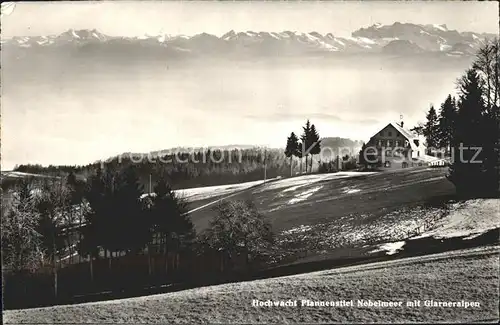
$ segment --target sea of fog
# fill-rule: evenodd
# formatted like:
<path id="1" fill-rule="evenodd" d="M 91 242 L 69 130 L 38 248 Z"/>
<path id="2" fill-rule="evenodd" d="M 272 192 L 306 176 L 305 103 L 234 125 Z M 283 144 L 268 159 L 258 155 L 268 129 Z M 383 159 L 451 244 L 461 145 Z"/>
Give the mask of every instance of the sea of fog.
<path id="1" fill-rule="evenodd" d="M 455 81 L 470 64 L 471 59 L 424 57 L 398 58 L 378 55 L 368 56 L 340 56 L 336 58 L 305 58 L 233 60 L 199 58 L 188 60 L 132 60 L 115 62 L 68 56 L 29 60 L 12 56 L 2 56 L 2 170 L 21 163 L 64 164 L 83 164 L 123 152 L 144 152 L 180 146 L 199 146 L 237 144 L 284 146 L 290 132 L 300 133 L 302 125 L 308 117 L 316 126 L 321 136 L 337 136 L 366 141 L 381 126 L 391 120 L 398 120 L 402 114 L 408 126 L 423 119 L 430 104 L 439 105 L 448 93 L 455 91 Z"/>

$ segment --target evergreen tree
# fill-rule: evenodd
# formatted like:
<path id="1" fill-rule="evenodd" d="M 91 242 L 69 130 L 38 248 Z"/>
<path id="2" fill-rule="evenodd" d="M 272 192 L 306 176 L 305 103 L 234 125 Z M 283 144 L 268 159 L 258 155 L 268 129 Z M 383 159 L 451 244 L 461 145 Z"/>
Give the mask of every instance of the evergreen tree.
<path id="1" fill-rule="evenodd" d="M 359 164 L 364 167 L 367 167 L 367 160 L 365 156 L 366 146 L 366 145 L 367 144 L 363 143 L 359 153 Z"/>
<path id="2" fill-rule="evenodd" d="M 293 131 L 289 137 L 288 137 L 286 146 L 285 151 L 285 156 L 289 158 L 290 158 L 290 176 L 293 176 L 293 156 L 296 156 L 298 151 L 300 150 L 299 145 L 298 139 L 294 132 Z"/>
<path id="3" fill-rule="evenodd" d="M 364 142 L 359 153 L 359 164 L 365 168 L 372 166 L 372 167 L 377 165 L 378 163 L 376 154 L 367 150 L 368 148 L 367 146 Z"/>
<path id="4" fill-rule="evenodd" d="M 150 235 L 149 230 L 149 225 L 145 216 L 145 212 L 141 197 L 144 194 L 143 187 L 140 183 L 136 167 L 132 165 L 119 174 L 116 179 L 113 197 L 113 202 L 111 219 L 114 219 L 115 226 L 116 242 L 110 244 L 115 251 L 138 252 L 145 248 L 146 244 L 149 240 Z"/>
<path id="5" fill-rule="evenodd" d="M 302 144 L 302 156 L 305 156 L 306 160 L 306 164 L 305 162 L 306 168 L 305 170 L 307 174 L 308 164 L 308 158 L 312 144 L 313 144 L 311 134 L 311 125 L 309 119 L 308 121 L 307 119 L 306 124 L 303 128 L 303 132 L 301 136 Z"/>
<path id="6" fill-rule="evenodd" d="M 312 124 L 310 130 L 310 140 L 312 148 L 311 148 L 310 152 L 312 156 L 311 158 L 310 169 L 310 173 L 312 170 L 312 157 L 315 155 L 320 153 L 321 151 L 320 138 L 319 133 L 318 133 L 314 124 Z"/>
<path id="7" fill-rule="evenodd" d="M 112 202 L 113 176 L 108 169 L 106 172 L 99 168 L 94 175 L 91 176 L 84 194 L 90 208 L 84 212 L 84 218 L 86 223 L 84 227 L 80 228 L 80 232 L 81 236 L 77 246 L 77 249 L 80 255 L 89 257 L 89 262 L 91 277 L 93 280 L 93 259 L 99 257 L 100 248 L 104 248 L 107 257 L 106 249 L 114 236 L 114 230 L 111 218 L 109 216 L 113 213 L 111 204 Z"/>
<path id="8" fill-rule="evenodd" d="M 305 151 L 303 142 L 299 142 L 298 145 L 298 149 L 296 153 L 296 155 L 299 159 L 300 165 L 299 169 L 300 171 L 300 175 L 302 175 L 302 162 L 303 154 Z"/>
<path id="9" fill-rule="evenodd" d="M 167 257 L 169 251 L 173 251 L 177 252 L 182 249 L 190 246 L 194 240 L 195 236 L 195 232 L 194 227 L 188 215 L 188 206 L 187 202 L 176 194 L 170 186 L 164 174 L 158 181 L 154 190 L 154 194 L 151 199 L 151 203 L 149 211 L 151 230 L 155 235 L 159 235 L 163 244 L 162 250 L 166 258 L 166 267 L 168 270 L 168 262 Z"/>
<path id="10" fill-rule="evenodd" d="M 427 120 L 423 128 L 422 132 L 426 139 L 427 146 L 431 151 L 431 148 L 436 148 L 438 144 L 439 132 L 439 122 L 438 117 L 436 111 L 433 106 L 431 106 L 426 116 Z"/>
<path id="11" fill-rule="evenodd" d="M 468 69 L 466 73 L 459 81 L 459 90 L 460 94 L 453 143 L 454 150 L 453 155 L 453 161 L 448 178 L 455 186 L 458 194 L 461 196 L 472 196 L 483 195 L 491 191 L 492 186 L 496 188 L 499 184 L 492 184 L 492 180 L 489 179 L 485 164 L 485 157 L 484 146 L 486 137 L 485 122 L 484 114 L 485 110 L 481 81 L 477 73 L 474 69 Z M 478 155 L 477 150 L 481 150 Z"/>
<path id="12" fill-rule="evenodd" d="M 443 148 L 446 148 L 447 152 L 451 150 L 451 145 L 453 137 L 453 131 L 455 127 L 455 123 L 457 112 L 456 106 L 454 98 L 449 95 L 441 106 L 440 114 L 439 119 L 439 138 L 438 145 Z"/>

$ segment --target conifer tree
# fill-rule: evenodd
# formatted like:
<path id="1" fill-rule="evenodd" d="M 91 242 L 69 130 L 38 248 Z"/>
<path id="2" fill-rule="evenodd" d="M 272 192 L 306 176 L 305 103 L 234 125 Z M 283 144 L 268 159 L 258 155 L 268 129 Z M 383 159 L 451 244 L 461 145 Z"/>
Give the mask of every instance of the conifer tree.
<path id="1" fill-rule="evenodd" d="M 311 131 L 311 125 L 309 119 L 308 121 L 307 119 L 306 124 L 303 128 L 303 132 L 301 136 L 302 144 L 302 156 L 305 156 L 306 160 L 305 165 L 306 165 L 306 169 L 305 170 L 307 174 L 308 164 L 308 157 L 310 153 L 310 148 L 312 144 Z"/>
<path id="2" fill-rule="evenodd" d="M 434 106 L 431 106 L 426 116 L 426 120 L 427 119 L 422 131 L 426 139 L 427 146 L 429 150 L 432 148 L 436 148 L 438 144 L 439 130 L 439 123 L 437 114 Z"/>
<path id="3" fill-rule="evenodd" d="M 310 152 L 312 156 L 311 158 L 310 167 L 310 173 L 312 170 L 312 160 L 314 156 L 315 155 L 320 153 L 321 151 L 320 138 L 319 133 L 318 133 L 314 124 L 312 124 L 310 130 L 310 137 L 311 147 L 312 145 Z"/>
<path id="4" fill-rule="evenodd" d="M 453 131 L 455 127 L 455 123 L 457 112 L 455 104 L 455 100 L 449 95 L 446 99 L 441 106 L 439 117 L 439 138 L 438 145 L 448 151 L 452 150 L 451 149 L 451 144 L 453 137 Z"/>
<path id="5" fill-rule="evenodd" d="M 300 171 L 300 175 L 302 175 L 302 162 L 303 154 L 305 151 L 303 142 L 299 142 L 298 145 L 298 149 L 296 155 L 299 159 L 300 165 L 299 169 Z"/>
<path id="6" fill-rule="evenodd" d="M 466 73 L 459 81 L 459 90 L 460 94 L 456 121 L 453 140 L 453 161 L 448 178 L 455 186 L 458 194 L 461 196 L 471 196 L 482 195 L 491 190 L 491 180 L 488 179 L 484 162 L 485 157 L 484 148 L 485 140 L 486 136 L 484 128 L 485 119 L 483 114 L 485 110 L 481 81 L 477 73 L 474 69 L 468 69 Z"/>
<path id="7" fill-rule="evenodd" d="M 289 158 L 290 158 L 290 176 L 293 176 L 293 156 L 297 156 L 297 152 L 300 150 L 299 145 L 298 139 L 294 132 L 293 131 L 289 137 L 288 137 L 286 146 L 285 151 L 285 156 Z"/>
<path id="8" fill-rule="evenodd" d="M 162 175 L 156 184 L 149 211 L 152 232 L 159 235 L 162 239 L 163 245 L 162 249 L 166 260 L 166 268 L 168 271 L 168 251 L 174 251 L 179 254 L 179 250 L 190 246 L 193 242 L 196 234 L 192 223 L 188 214 L 188 206 L 187 202 L 176 194 L 169 185 L 166 175 Z"/>
<path id="9" fill-rule="evenodd" d="M 117 222 L 121 223 L 122 232 L 119 234 L 120 240 L 120 245 L 124 251 L 131 252 L 138 252 L 145 248 L 150 236 L 149 225 L 145 216 L 145 210 L 141 198 L 144 193 L 143 187 L 139 180 L 137 167 L 133 165 L 125 169 L 119 176 L 119 181 L 117 185 L 116 193 L 117 199 L 115 207 Z"/>

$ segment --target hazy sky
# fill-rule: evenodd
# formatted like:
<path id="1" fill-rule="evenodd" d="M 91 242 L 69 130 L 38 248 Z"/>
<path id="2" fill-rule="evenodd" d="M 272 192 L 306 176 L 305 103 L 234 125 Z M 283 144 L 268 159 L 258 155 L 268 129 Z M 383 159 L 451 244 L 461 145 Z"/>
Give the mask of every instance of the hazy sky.
<path id="1" fill-rule="evenodd" d="M 11 14 L 2 17 L 2 33 L 3 37 L 56 34 L 71 28 L 76 29 L 95 28 L 108 35 L 142 35 L 146 33 L 184 34 L 189 35 L 204 32 L 220 35 L 230 30 L 241 31 L 251 30 L 258 31 L 271 31 L 293 30 L 304 32 L 314 31 L 342 36 L 350 34 L 353 30 L 376 23 L 391 24 L 397 21 L 404 22 L 445 24 L 452 30 L 498 33 L 498 2 L 484 2 L 428 1 L 424 3 L 415 1 L 403 2 L 384 1 L 306 2 L 285 3 L 281 2 L 192 2 L 178 1 L 164 2 L 114 1 L 112 2 L 70 2 L 42 3 L 34 2 L 18 3 Z"/>
<path id="2" fill-rule="evenodd" d="M 123 152 L 145 152 L 180 146 L 200 146 L 240 144 L 283 146 L 290 131 L 300 133 L 303 122 L 310 117 L 322 136 L 337 136 L 365 140 L 385 123 L 398 119 L 403 113 L 408 126 L 422 119 L 431 102 L 438 105 L 446 95 L 454 90 L 454 82 L 467 65 L 430 66 L 425 63 L 411 67 L 404 67 L 385 62 L 360 63 L 353 60 L 348 64 L 320 62 L 241 64 L 222 62 L 208 64 L 201 60 L 193 66 L 165 66 L 148 62 L 123 66 L 75 65 L 75 59 L 61 62 L 59 58 L 43 58 L 43 65 L 2 61 L 2 162 L 2 169 L 7 170 L 20 163 L 65 164 L 84 164 Z M 386 2 L 272 3 L 129 2 L 17 3 L 11 14 L 2 16 L 2 36 L 58 34 L 68 29 L 96 29 L 108 35 L 179 34 L 189 35 L 204 32 L 220 35 L 230 30 L 276 31 L 289 30 L 303 32 L 315 31 L 343 36 L 359 28 L 378 23 L 391 24 L 395 21 L 421 23 L 446 24 L 449 29 L 494 33 L 498 31 L 498 2 L 470 2 Z"/>

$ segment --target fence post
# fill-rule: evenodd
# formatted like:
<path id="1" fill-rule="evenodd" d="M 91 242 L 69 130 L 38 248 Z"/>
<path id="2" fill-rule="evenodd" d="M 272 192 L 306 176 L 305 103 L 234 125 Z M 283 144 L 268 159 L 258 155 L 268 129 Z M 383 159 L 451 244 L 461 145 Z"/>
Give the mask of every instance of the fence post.
<path id="1" fill-rule="evenodd" d="M 91 281 L 92 283 L 94 279 L 93 264 L 93 256 L 92 252 L 89 256 L 90 272 Z"/>
<path id="2" fill-rule="evenodd" d="M 152 275 L 152 271 L 151 256 L 151 245 L 148 244 L 147 250 L 148 250 L 147 256 L 148 260 L 148 275 L 150 276 Z"/>
<path id="3" fill-rule="evenodd" d="M 54 265 L 53 274 L 54 272 L 54 294 L 56 299 L 57 299 L 58 293 L 58 278 L 57 265 Z"/>

